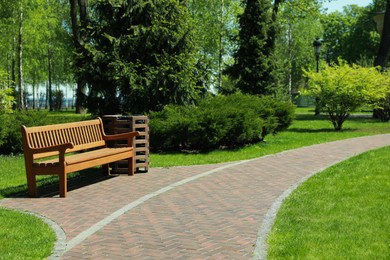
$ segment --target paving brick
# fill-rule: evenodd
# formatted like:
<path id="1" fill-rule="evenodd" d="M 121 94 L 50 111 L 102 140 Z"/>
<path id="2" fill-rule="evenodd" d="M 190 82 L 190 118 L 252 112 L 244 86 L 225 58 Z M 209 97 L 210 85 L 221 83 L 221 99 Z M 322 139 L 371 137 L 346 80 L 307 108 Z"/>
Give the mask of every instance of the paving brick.
<path id="1" fill-rule="evenodd" d="M 54 221 L 65 231 L 68 243 L 103 219 L 111 219 L 95 232 L 88 233 L 85 239 L 75 242 L 75 246 L 63 254 L 62 259 L 248 259 L 252 257 L 257 238 L 258 231 L 268 210 L 279 196 L 302 179 L 340 161 L 365 151 L 390 144 L 390 135 L 381 135 L 334 142 L 302 148 L 243 162 L 185 167 L 151 168 L 148 173 L 138 174 L 131 177 L 122 175 L 69 191 L 67 198 L 45 197 L 36 199 L 26 198 L 5 199 L 0 201 L 0 206 L 34 212 Z M 149 198 L 123 214 L 112 218 L 112 214 L 147 195 Z M 205 173 L 202 178 L 187 179 Z"/>

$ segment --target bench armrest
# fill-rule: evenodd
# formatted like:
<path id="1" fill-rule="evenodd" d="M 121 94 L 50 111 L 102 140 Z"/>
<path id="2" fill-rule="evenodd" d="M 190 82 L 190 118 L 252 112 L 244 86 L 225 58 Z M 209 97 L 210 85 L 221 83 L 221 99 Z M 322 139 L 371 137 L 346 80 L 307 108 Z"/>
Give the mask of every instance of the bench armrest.
<path id="1" fill-rule="evenodd" d="M 135 132 L 129 132 L 117 134 L 109 135 L 104 135 L 103 138 L 106 141 L 126 140 L 128 140 L 129 145 L 133 144 L 132 143 L 133 138 L 140 135 L 141 134 L 137 131 L 133 131 Z"/>

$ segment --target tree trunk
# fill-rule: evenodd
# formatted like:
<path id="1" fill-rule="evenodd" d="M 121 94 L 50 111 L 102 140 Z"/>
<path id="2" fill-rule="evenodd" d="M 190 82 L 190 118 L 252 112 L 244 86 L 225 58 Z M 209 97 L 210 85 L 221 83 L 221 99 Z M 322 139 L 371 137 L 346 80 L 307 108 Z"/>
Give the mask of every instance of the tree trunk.
<path id="1" fill-rule="evenodd" d="M 387 59 L 390 46 L 390 0 L 387 0 L 387 4 L 385 13 L 384 18 L 383 30 L 379 49 L 374 65 L 377 66 L 381 66 L 382 68 L 386 67 Z"/>
<path id="2" fill-rule="evenodd" d="M 35 104 L 36 100 L 35 99 L 36 93 L 36 89 L 35 82 L 33 82 L 32 87 L 32 93 L 33 91 L 32 96 L 32 109 L 35 110 Z"/>
<path id="3" fill-rule="evenodd" d="M 18 46 L 17 50 L 18 54 L 17 53 L 18 65 L 18 109 L 23 109 L 24 105 L 23 94 L 23 86 L 22 88 L 23 82 L 23 5 L 22 0 L 20 0 L 19 4 L 19 23 L 18 42 Z"/>
<path id="4" fill-rule="evenodd" d="M 83 28 L 86 29 L 87 23 L 87 0 L 70 0 L 70 8 L 71 24 L 73 35 L 74 46 L 77 53 L 82 52 L 85 40 L 85 35 L 83 32 L 82 34 Z M 86 110 L 84 107 L 84 103 L 86 96 L 85 91 L 86 93 L 86 83 L 77 78 L 76 99 L 76 113 L 82 114 L 86 112 Z M 78 16 L 77 7 L 79 7 L 79 14 Z M 80 19 L 80 23 L 78 22 L 78 18 Z"/>
<path id="5" fill-rule="evenodd" d="M 51 62 L 52 62 L 51 58 L 50 43 L 48 46 L 48 82 L 49 100 L 49 110 L 52 111 L 53 111 L 53 105 L 52 88 L 52 69 Z"/>
<path id="6" fill-rule="evenodd" d="M 217 89 L 221 89 L 222 87 L 222 67 L 223 59 L 222 61 L 223 55 L 223 38 L 224 22 L 223 18 L 224 12 L 224 0 L 221 0 L 220 5 L 220 23 L 219 42 L 219 49 L 218 68 L 218 85 Z"/>
<path id="7" fill-rule="evenodd" d="M 16 39 L 14 35 L 13 39 L 12 52 L 11 69 L 10 73 L 11 77 L 11 85 L 14 90 L 16 89 L 16 84 L 15 86 L 16 80 L 15 70 L 16 64 L 16 52 L 15 48 L 16 44 Z"/>

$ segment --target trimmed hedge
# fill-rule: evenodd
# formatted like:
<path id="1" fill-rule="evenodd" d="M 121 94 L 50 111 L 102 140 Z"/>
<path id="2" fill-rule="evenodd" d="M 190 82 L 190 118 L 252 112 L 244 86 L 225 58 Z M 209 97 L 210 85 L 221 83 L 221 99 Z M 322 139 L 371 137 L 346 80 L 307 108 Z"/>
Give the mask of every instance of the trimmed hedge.
<path id="1" fill-rule="evenodd" d="M 293 105 L 289 102 L 283 102 L 277 101 L 270 97 L 259 97 L 240 94 L 232 94 L 234 95 L 211 97 L 200 102 L 198 106 L 185 106 L 169 105 L 159 112 L 152 112 L 150 115 L 150 121 L 151 149 L 160 151 L 163 150 L 198 150 L 205 151 L 222 147 L 229 147 L 240 146 L 256 142 L 263 140 L 269 134 L 274 134 L 285 129 L 292 123 L 294 111 Z"/>
<path id="2" fill-rule="evenodd" d="M 41 112 L 31 111 L 14 111 L 13 113 L 9 113 L 1 115 L 0 119 L 3 123 L 0 126 L 0 154 L 15 154 L 23 152 L 21 136 L 21 125 L 35 126 L 39 125 L 43 125 L 47 119 L 47 112 L 39 111 Z"/>

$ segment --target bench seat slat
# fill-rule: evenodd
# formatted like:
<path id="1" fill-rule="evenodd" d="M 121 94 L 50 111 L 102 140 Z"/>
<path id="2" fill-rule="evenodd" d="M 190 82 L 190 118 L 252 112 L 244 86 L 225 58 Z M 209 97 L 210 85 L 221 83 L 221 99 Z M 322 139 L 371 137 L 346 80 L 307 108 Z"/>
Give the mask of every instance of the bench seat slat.
<path id="1" fill-rule="evenodd" d="M 67 156 L 65 159 L 66 165 L 70 165 L 79 163 L 96 159 L 103 158 L 109 155 L 114 155 L 128 152 L 133 150 L 133 148 L 129 147 L 125 147 L 121 148 L 104 148 L 97 150 L 90 151 L 82 153 L 78 153 L 74 155 Z M 58 159 L 51 159 L 49 160 L 43 161 L 41 162 L 35 163 L 33 164 L 37 166 L 50 165 L 57 165 L 58 167 Z"/>

